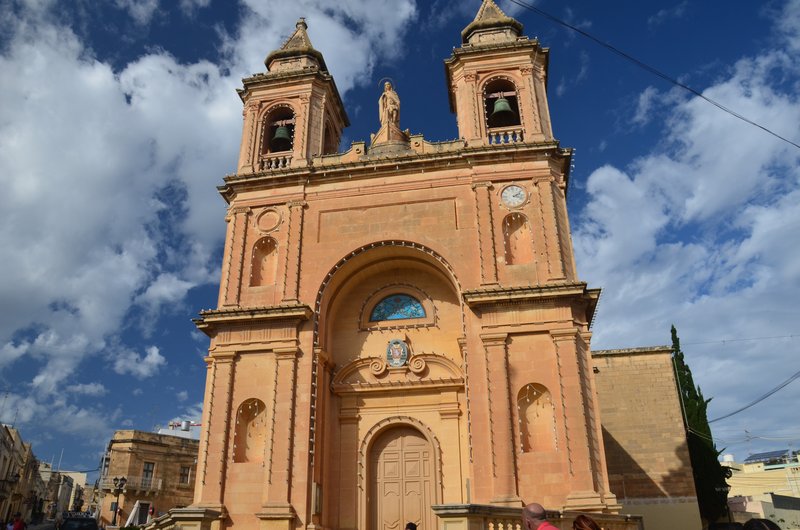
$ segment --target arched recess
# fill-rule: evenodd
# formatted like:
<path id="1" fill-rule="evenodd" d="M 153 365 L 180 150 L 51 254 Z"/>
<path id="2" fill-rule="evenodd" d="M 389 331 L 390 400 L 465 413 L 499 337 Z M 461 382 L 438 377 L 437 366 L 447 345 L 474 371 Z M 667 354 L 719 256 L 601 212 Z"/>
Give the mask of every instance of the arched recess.
<path id="1" fill-rule="evenodd" d="M 323 155 L 334 154 L 338 153 L 340 140 L 330 120 L 326 118 L 323 135 Z"/>
<path id="2" fill-rule="evenodd" d="M 293 108 L 288 104 L 279 104 L 272 107 L 266 111 L 262 118 L 263 124 L 262 128 L 261 149 L 262 155 L 271 153 L 291 151 L 293 149 L 295 134 L 295 113 Z"/>
<path id="3" fill-rule="evenodd" d="M 518 212 L 514 212 L 509 214 L 504 218 L 502 227 L 503 231 L 505 263 L 509 265 L 513 265 L 529 263 L 533 260 L 534 255 L 533 248 L 533 240 L 530 225 L 526 216 Z"/>
<path id="4" fill-rule="evenodd" d="M 521 388 L 517 396 L 517 407 L 518 413 L 521 451 L 526 452 L 539 452 L 552 451 L 556 449 L 555 417 L 551 393 L 545 386 L 537 383 L 530 383 Z"/>
<path id="5" fill-rule="evenodd" d="M 432 504 L 440 504 L 442 500 L 441 446 L 437 438 L 429 427 L 417 419 L 406 416 L 393 416 L 384 419 L 373 426 L 366 434 L 362 440 L 359 450 L 359 466 L 358 477 L 360 494 L 359 501 L 361 507 L 358 511 L 360 519 L 359 529 L 371 527 L 367 519 L 373 515 L 369 505 L 370 496 L 374 502 L 377 496 L 370 489 L 370 481 L 373 475 L 374 471 L 371 467 L 370 457 L 377 441 L 379 444 L 382 436 L 395 430 L 410 429 L 417 433 L 428 442 L 433 453 L 432 464 L 433 483 L 432 488 Z M 436 520 L 423 521 L 422 528 L 436 528 Z M 436 516 L 430 511 L 429 515 L 433 520 Z"/>
<path id="6" fill-rule="evenodd" d="M 313 322 L 314 344 L 312 363 L 311 423 L 315 426 L 310 435 L 311 470 L 316 470 L 317 455 L 326 449 L 317 447 L 317 435 L 324 432 L 324 426 L 334 430 L 341 429 L 338 398 L 329 392 L 330 388 L 325 382 L 325 372 L 330 369 L 335 374 L 361 355 L 373 355 L 386 349 L 387 340 L 400 333 L 411 335 L 411 343 L 423 347 L 422 341 L 414 343 L 414 334 L 427 334 L 426 339 L 444 345 L 438 353 L 447 356 L 466 373 L 467 351 L 460 343 L 466 334 L 465 311 L 461 286 L 450 264 L 436 251 L 419 243 L 401 240 L 386 240 L 366 244 L 348 253 L 333 265 L 320 284 L 314 308 Z M 425 314 L 447 324 L 440 326 L 431 326 L 426 321 L 407 325 L 415 320 L 368 322 L 368 314 L 359 327 L 359 315 L 364 315 L 371 295 L 376 295 L 384 288 L 403 291 L 397 279 L 410 283 L 423 294 L 419 298 L 431 299 L 445 309 L 435 309 Z M 398 266 L 410 268 L 419 274 L 396 274 Z M 359 440 L 349 428 L 347 433 L 340 436 L 351 436 L 353 452 Z M 469 400 L 469 381 L 465 379 L 463 385 L 465 400 Z M 318 411 L 328 411 L 320 417 L 329 424 L 317 426 Z M 422 285 L 415 279 L 420 276 L 427 278 L 427 283 Z M 335 486 L 328 484 L 323 487 L 343 487 L 338 477 Z M 357 480 L 354 476 L 346 473 L 342 476 L 347 480 Z M 346 460 L 339 460 L 334 466 L 347 466 Z M 465 426 L 469 440 L 469 420 Z M 405 323 L 390 326 L 386 322 Z M 336 322 L 344 324 L 337 329 Z M 434 341 L 435 335 L 442 339 Z M 338 353 L 347 353 L 339 358 Z"/>
<path id="7" fill-rule="evenodd" d="M 436 271 L 449 283 L 459 303 L 461 317 L 460 324 L 462 333 L 466 333 L 463 301 L 461 295 L 462 289 L 452 267 L 439 253 L 423 245 L 414 242 L 399 240 L 374 242 L 355 249 L 339 260 L 326 275 L 318 291 L 314 310 L 314 345 L 325 349 L 327 337 L 325 330 L 329 309 L 343 285 L 356 273 L 369 265 L 391 260 L 406 259 L 424 264 Z"/>
<path id="8" fill-rule="evenodd" d="M 483 87 L 483 96 L 486 128 L 491 129 L 518 126 L 522 124 L 519 103 L 518 91 L 514 81 L 507 77 L 497 76 L 489 79 Z"/>
<path id="9" fill-rule="evenodd" d="M 233 461 L 238 463 L 245 462 L 263 462 L 266 447 L 267 431 L 267 416 L 265 404 L 260 399 L 252 398 L 242 402 L 237 411 L 234 437 L 233 456 Z"/>
<path id="10" fill-rule="evenodd" d="M 276 282 L 278 258 L 277 257 L 277 242 L 271 237 L 266 236 L 259 239 L 254 245 L 251 260 L 250 285 L 252 287 L 272 285 Z"/>

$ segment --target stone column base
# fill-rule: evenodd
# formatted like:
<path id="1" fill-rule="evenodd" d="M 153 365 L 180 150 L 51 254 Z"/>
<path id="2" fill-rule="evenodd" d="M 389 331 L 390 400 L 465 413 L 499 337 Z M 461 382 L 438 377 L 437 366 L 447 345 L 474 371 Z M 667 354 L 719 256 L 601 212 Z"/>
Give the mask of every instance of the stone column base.
<path id="1" fill-rule="evenodd" d="M 594 491 L 576 491 L 570 493 L 567 497 L 566 502 L 563 507 L 564 511 L 588 512 L 594 513 L 602 513 L 606 512 L 606 504 L 602 496 L 598 493 Z"/>
<path id="2" fill-rule="evenodd" d="M 294 522 L 296 514 L 293 508 L 290 504 L 270 504 L 262 506 L 262 511 L 255 514 L 257 518 L 261 520 L 260 530 L 292 530 L 294 526 Z"/>
<path id="3" fill-rule="evenodd" d="M 220 530 L 222 527 L 222 523 L 226 516 L 226 511 L 224 505 L 216 505 L 212 507 L 204 506 L 193 506 L 172 509 L 166 514 L 153 520 L 148 525 L 148 530 L 171 530 L 175 529 L 186 530 Z"/>

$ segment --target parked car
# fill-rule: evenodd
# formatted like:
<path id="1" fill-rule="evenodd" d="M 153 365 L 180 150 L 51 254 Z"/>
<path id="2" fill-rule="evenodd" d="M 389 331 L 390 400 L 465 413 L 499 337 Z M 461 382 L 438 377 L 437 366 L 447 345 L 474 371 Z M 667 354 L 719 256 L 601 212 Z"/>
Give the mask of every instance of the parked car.
<path id="1" fill-rule="evenodd" d="M 98 525 L 96 519 L 89 517 L 69 517 L 64 519 L 59 529 L 60 530 L 98 530 Z"/>

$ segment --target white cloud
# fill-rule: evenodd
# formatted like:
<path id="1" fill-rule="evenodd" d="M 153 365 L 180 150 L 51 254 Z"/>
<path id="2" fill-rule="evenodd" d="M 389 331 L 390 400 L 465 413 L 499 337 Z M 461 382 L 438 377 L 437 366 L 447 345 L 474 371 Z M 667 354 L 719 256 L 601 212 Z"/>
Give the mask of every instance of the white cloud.
<path id="1" fill-rule="evenodd" d="M 138 25 L 145 25 L 149 23 L 159 6 L 159 0 L 115 0 L 115 4 L 118 8 L 126 10 Z M 182 4 L 187 1 L 188 0 L 182 0 Z"/>
<path id="2" fill-rule="evenodd" d="M 210 5 L 210 0 L 180 0 L 180 7 L 184 14 L 188 15 L 192 15 L 199 9 L 207 7 Z"/>
<path id="3" fill-rule="evenodd" d="M 55 2 L 29 2 L 12 11 L 3 8 L 5 35 L 0 64 L 0 182 L 4 190 L 0 202 L 5 221 L 0 227 L 0 244 L 5 249 L 3 278 L 0 282 L 0 367 L 28 356 L 40 364 L 32 384 L 42 403 L 87 359 L 121 343 L 120 334 L 132 311 L 142 309 L 148 314 L 138 322 L 155 321 L 164 308 L 177 306 L 191 287 L 219 280 L 217 251 L 224 235 L 224 204 L 214 188 L 235 166 L 241 129 L 241 104 L 235 92 L 242 76 L 264 70 L 263 57 L 293 30 L 296 17 L 308 16 L 312 41 L 324 54 L 342 92 L 366 81 L 379 62 L 403 52 L 401 36 L 416 14 L 413 0 L 382 0 L 365 9 L 362 1 L 349 0 L 332 5 L 321 1 L 299 1 L 276 11 L 270 1 L 247 1 L 236 34 L 222 35 L 219 45 L 229 51 L 223 67 L 204 61 L 184 65 L 164 51 L 153 51 L 115 69 L 94 57 L 93 52 L 51 12 Z M 144 378 L 164 364 L 163 357 L 152 347 L 144 357 L 119 345 L 120 355 L 110 366 L 115 371 Z M 160 9 L 158 0 L 115 0 L 140 24 L 148 24 Z M 181 0 L 186 12 L 207 6 L 207 0 Z"/>
<path id="4" fill-rule="evenodd" d="M 101 396 L 107 393 L 106 387 L 100 383 L 96 383 L 79 384 L 71 385 L 67 387 L 67 391 L 73 393 L 82 395 L 93 396 Z"/>
<path id="5" fill-rule="evenodd" d="M 653 27 L 661 24 L 670 19 L 678 19 L 683 17 L 686 12 L 688 5 L 688 0 L 683 0 L 682 2 L 670 8 L 661 9 L 655 14 L 648 18 L 648 26 Z"/>
<path id="6" fill-rule="evenodd" d="M 132 427 L 134 424 L 133 420 L 129 419 L 126 419 L 122 421 L 120 425 L 123 427 Z"/>
<path id="7" fill-rule="evenodd" d="M 800 295 L 800 247 L 794 244 L 800 225 L 800 151 L 732 117 L 700 99 L 683 99 L 666 105 L 672 116 L 656 149 L 622 169 L 608 166 L 596 169 L 587 180 L 588 204 L 575 222 L 574 241 L 582 278 L 603 289 L 592 347 L 600 348 L 669 343 L 669 324 L 676 324 L 696 380 L 713 399 L 710 416 L 719 416 L 751 400 L 780 382 L 789 367 L 796 366 L 797 341 L 747 341 L 690 345 L 694 342 L 790 335 L 796 331 L 795 301 Z M 731 71 L 729 77 L 706 89 L 704 94 L 756 121 L 796 139 L 800 113 L 800 102 L 782 81 L 799 78 L 800 70 L 784 44 L 762 55 L 740 60 Z M 788 387 L 771 398 L 773 407 L 761 407 L 714 425 L 722 434 L 741 433 L 746 426 L 777 425 L 800 396 L 800 388 Z M 739 388 L 731 388 L 731 381 L 747 381 Z"/>
<path id="8" fill-rule="evenodd" d="M 166 365 L 166 359 L 160 354 L 158 346 L 151 346 L 146 349 L 144 357 L 134 351 L 128 350 L 123 350 L 114 354 L 113 367 L 114 371 L 122 375 L 129 374 L 141 379 L 155 375 L 160 368 Z"/>
<path id="9" fill-rule="evenodd" d="M 176 393 L 176 398 L 177 400 L 182 402 L 187 400 L 188 398 L 188 392 L 184 390 L 185 391 L 180 391 Z"/>

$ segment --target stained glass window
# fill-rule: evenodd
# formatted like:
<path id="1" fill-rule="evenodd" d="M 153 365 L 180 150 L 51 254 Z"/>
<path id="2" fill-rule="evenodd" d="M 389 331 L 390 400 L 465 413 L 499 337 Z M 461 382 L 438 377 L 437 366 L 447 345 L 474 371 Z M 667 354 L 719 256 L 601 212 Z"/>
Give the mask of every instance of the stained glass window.
<path id="1" fill-rule="evenodd" d="M 408 295 L 402 294 L 396 294 L 385 297 L 372 309 L 370 321 L 398 320 L 405 319 L 424 318 L 426 314 L 424 309 L 418 300 Z"/>

